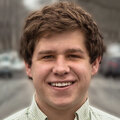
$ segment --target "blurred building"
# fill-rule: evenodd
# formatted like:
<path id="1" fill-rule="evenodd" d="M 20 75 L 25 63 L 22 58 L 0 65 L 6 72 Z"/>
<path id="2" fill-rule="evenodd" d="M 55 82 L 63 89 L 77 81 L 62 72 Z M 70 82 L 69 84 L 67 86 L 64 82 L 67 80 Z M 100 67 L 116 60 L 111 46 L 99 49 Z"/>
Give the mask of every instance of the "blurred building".
<path id="1" fill-rule="evenodd" d="M 10 49 L 14 49 L 14 50 L 18 49 L 19 42 L 21 30 L 23 25 L 22 26 L 23 22 L 23 19 L 26 17 L 27 13 L 27 12 L 23 6 L 21 1 L 23 0 L 0 0 L 0 52 L 5 51 L 9 51 Z"/>
<path id="2" fill-rule="evenodd" d="M 28 14 L 31 11 L 28 11 L 23 4 L 23 0 L 0 0 L 0 52 L 12 49 L 14 50 L 18 50 L 19 46 L 19 42 L 21 33 L 22 32 L 23 24 L 25 18 Z M 120 4 L 120 0 L 67 0 L 69 1 L 73 1 L 78 3 L 79 4 L 90 13 L 92 14 L 99 26 L 103 34 L 105 41 L 106 44 L 113 42 L 120 42 Z M 37 0 L 40 6 L 41 5 L 44 3 L 50 3 L 50 1 L 54 2 L 57 1 L 63 1 L 65 0 Z M 27 0 L 29 1 L 31 0 Z"/>
<path id="3" fill-rule="evenodd" d="M 98 24 L 103 34 L 105 41 L 106 44 L 113 42 L 119 42 L 120 44 L 120 13 L 119 15 L 120 11 L 120 0 L 77 0 L 79 4 L 84 7 L 87 11 L 91 13 Z"/>

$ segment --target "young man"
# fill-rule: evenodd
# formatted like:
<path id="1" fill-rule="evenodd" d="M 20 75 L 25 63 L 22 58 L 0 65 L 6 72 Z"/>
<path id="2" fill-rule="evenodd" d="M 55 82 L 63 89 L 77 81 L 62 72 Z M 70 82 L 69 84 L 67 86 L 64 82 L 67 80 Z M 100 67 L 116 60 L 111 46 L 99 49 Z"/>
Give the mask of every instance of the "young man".
<path id="1" fill-rule="evenodd" d="M 55 4 L 44 7 L 42 10 L 39 10 L 29 15 L 26 21 L 21 42 L 21 46 L 20 53 L 23 58 L 25 62 L 26 70 L 28 77 L 33 80 L 33 82 L 35 89 L 35 93 L 32 104 L 31 106 L 4 120 L 119 120 L 119 119 L 110 115 L 90 106 L 88 98 L 88 90 L 92 77 L 97 73 L 105 48 L 103 44 L 103 40 L 95 22 L 93 20 L 90 15 L 77 5 L 67 2 L 61 2 Z"/>

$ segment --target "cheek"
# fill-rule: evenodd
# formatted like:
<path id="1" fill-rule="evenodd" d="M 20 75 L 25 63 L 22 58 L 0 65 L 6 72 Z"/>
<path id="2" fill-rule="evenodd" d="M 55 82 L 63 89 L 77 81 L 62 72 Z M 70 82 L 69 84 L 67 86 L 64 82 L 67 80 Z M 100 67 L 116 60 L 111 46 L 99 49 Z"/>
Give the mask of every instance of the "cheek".
<path id="1" fill-rule="evenodd" d="M 32 73 L 33 81 L 39 82 L 43 81 L 43 83 L 50 72 L 51 70 L 51 66 L 50 66 L 46 64 L 41 64 L 37 63 L 33 65 L 32 69 Z"/>
<path id="2" fill-rule="evenodd" d="M 91 68 L 87 66 L 86 68 L 83 64 L 83 67 L 81 64 L 81 69 L 79 69 L 79 74 L 78 75 L 79 79 L 78 84 L 79 92 L 84 95 L 88 90 L 89 86 L 90 86 L 91 78 Z"/>
<path id="3" fill-rule="evenodd" d="M 76 75 L 80 83 L 79 85 L 82 87 L 90 86 L 89 85 L 89 84 L 91 80 L 92 71 L 91 66 L 87 64 L 88 65 L 84 64 L 81 64 L 77 65 L 75 67 L 75 65 L 72 67 L 75 75 L 75 77 Z"/>
<path id="4" fill-rule="evenodd" d="M 83 64 L 79 64 L 72 66 L 72 67 L 76 74 L 78 74 L 78 76 L 85 76 L 88 77 L 86 76 L 90 77 L 92 74 L 92 69 L 90 65 L 89 64 L 81 63 Z"/>

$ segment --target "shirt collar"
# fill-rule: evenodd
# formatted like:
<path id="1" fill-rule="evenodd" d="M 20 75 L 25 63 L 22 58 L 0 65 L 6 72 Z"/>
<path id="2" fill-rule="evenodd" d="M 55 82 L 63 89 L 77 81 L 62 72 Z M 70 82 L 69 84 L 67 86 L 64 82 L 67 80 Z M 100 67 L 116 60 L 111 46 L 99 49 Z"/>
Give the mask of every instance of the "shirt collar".
<path id="1" fill-rule="evenodd" d="M 32 115 L 35 119 L 36 120 L 46 120 L 47 118 L 47 117 L 39 108 L 35 100 L 35 96 L 34 94 L 32 103 L 30 107 L 30 111 Z"/>
<path id="2" fill-rule="evenodd" d="M 76 119 L 74 120 L 88 120 L 90 116 L 89 115 L 89 99 L 87 99 L 85 103 L 76 111 Z"/>

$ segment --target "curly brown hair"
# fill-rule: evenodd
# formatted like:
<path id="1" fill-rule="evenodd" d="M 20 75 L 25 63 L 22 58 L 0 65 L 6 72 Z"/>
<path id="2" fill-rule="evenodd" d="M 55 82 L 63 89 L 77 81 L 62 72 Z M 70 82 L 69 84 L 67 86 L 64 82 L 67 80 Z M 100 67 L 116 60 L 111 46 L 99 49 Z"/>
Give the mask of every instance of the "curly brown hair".
<path id="1" fill-rule="evenodd" d="M 32 13 L 27 17 L 23 31 L 23 34 L 21 38 L 20 53 L 20 54 L 28 65 L 31 65 L 32 63 L 32 58 L 35 47 L 40 38 L 48 36 L 53 34 L 60 33 L 68 31 L 73 31 L 78 30 L 82 31 L 85 35 L 86 36 L 85 45 L 88 51 L 88 52 L 90 59 L 90 63 L 93 63 L 96 59 L 96 58 L 100 56 L 102 57 L 105 50 L 105 47 L 103 43 L 103 38 L 95 22 L 92 18 L 90 14 L 84 10 L 79 6 L 74 4 L 75 3 L 67 2 L 59 2 L 51 5 L 45 6 L 42 10 L 38 10 Z"/>

